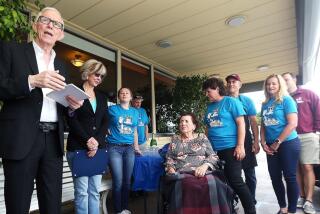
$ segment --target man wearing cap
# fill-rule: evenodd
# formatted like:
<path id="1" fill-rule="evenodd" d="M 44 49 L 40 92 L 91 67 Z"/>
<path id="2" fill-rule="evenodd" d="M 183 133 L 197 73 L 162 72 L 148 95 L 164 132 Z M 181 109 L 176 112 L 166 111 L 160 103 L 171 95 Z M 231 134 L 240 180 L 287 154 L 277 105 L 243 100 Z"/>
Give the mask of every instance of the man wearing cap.
<path id="1" fill-rule="evenodd" d="M 141 150 L 146 145 L 145 142 L 147 141 L 148 137 L 148 129 L 149 119 L 146 112 L 144 108 L 141 107 L 142 101 L 143 101 L 143 97 L 139 95 L 135 95 L 132 101 L 132 106 L 136 108 L 137 109 L 139 113 L 138 126 L 137 133 L 138 131 L 138 143 Z"/>
<path id="2" fill-rule="evenodd" d="M 303 208 L 304 212 L 310 214 L 316 213 L 315 209 L 312 202 L 313 194 L 315 183 L 315 176 L 313 166 L 315 164 L 320 164 L 320 151 L 319 136 L 316 132 L 320 132 L 320 100 L 319 96 L 310 90 L 297 87 L 297 80 L 295 75 L 289 72 L 287 72 L 282 74 L 282 76 L 286 82 L 289 94 L 295 99 L 298 107 L 298 123 L 297 130 L 301 144 L 301 150 L 298 170 L 297 171 L 297 178 L 298 184 L 300 188 L 300 196 L 298 200 L 297 207 L 299 208 Z"/>
<path id="3" fill-rule="evenodd" d="M 245 152 L 246 156 L 242 161 L 242 167 L 244 171 L 246 183 L 252 195 L 254 201 L 256 204 L 255 193 L 256 187 L 256 183 L 255 166 L 257 166 L 257 163 L 255 155 L 260 151 L 259 142 L 259 131 L 257 122 L 256 117 L 256 110 L 253 101 L 249 97 L 239 94 L 240 89 L 242 85 L 241 80 L 238 74 L 232 74 L 226 77 L 228 93 L 230 97 L 231 96 L 238 99 L 242 104 L 246 113 L 245 118 L 246 129 L 245 140 Z M 254 137 L 252 140 L 252 132 Z"/>

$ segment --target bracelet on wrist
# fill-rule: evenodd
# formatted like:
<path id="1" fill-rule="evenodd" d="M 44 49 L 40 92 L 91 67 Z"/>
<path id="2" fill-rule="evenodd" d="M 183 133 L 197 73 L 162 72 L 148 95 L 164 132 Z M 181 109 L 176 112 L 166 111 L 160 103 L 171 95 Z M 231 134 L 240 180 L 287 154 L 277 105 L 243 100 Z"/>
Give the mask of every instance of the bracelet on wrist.
<path id="1" fill-rule="evenodd" d="M 277 143 L 279 145 L 282 143 L 280 139 L 276 138 L 278 139 L 275 139 L 274 143 Z"/>

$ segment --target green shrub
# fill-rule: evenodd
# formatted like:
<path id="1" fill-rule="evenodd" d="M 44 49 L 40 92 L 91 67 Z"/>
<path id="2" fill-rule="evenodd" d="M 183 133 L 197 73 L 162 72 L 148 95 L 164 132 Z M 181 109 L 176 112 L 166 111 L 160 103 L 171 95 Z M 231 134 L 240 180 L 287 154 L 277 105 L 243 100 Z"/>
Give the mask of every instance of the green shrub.
<path id="1" fill-rule="evenodd" d="M 11 40 L 20 41 L 25 40 L 28 34 L 32 32 L 31 24 L 29 20 L 29 16 L 28 15 L 26 6 L 27 2 L 33 3 L 42 9 L 45 6 L 38 0 L 31 1 L 19 0 L 0 0 L 0 40 L 5 41 L 13 41 Z"/>
<path id="2" fill-rule="evenodd" d="M 200 126 L 199 132 L 204 132 L 205 126 L 203 122 L 203 118 L 205 113 L 207 104 L 208 102 L 202 90 L 202 86 L 203 82 L 208 78 L 204 75 L 195 75 L 193 76 L 183 76 L 177 78 L 175 87 L 173 90 L 172 114 L 171 116 L 174 122 L 177 124 L 179 123 L 178 118 L 181 113 L 186 112 L 191 112 L 195 114 L 199 120 Z M 176 125 L 176 130 L 178 127 Z"/>

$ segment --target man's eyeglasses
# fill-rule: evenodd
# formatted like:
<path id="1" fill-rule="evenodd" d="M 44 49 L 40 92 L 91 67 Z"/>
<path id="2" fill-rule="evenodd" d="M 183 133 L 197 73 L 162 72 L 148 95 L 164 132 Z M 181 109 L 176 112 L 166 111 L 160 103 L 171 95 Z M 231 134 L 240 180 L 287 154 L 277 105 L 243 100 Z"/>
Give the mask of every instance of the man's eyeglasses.
<path id="1" fill-rule="evenodd" d="M 56 21 L 44 16 L 39 16 L 38 21 L 39 22 L 40 22 L 47 25 L 51 22 L 52 22 L 53 26 L 54 27 L 58 29 L 62 30 L 64 29 L 64 25 L 60 22 Z"/>
<path id="2" fill-rule="evenodd" d="M 104 75 L 98 73 L 94 73 L 95 77 L 98 77 L 96 78 L 100 77 L 102 80 L 104 77 Z"/>

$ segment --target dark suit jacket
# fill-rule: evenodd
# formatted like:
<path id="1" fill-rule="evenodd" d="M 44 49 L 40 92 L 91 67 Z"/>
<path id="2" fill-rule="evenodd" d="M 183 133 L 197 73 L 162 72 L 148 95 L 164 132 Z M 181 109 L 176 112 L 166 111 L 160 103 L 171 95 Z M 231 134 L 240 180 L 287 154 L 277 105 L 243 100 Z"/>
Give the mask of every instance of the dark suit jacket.
<path id="1" fill-rule="evenodd" d="M 86 143 L 89 138 L 93 137 L 97 140 L 99 144 L 99 148 L 104 148 L 106 143 L 105 142 L 105 136 L 107 132 L 107 125 L 108 121 L 107 116 L 107 97 L 103 94 L 95 89 L 96 100 L 97 102 L 96 112 L 94 112 L 90 103 L 88 99 L 84 101 L 83 106 L 76 110 L 73 116 L 68 116 L 67 119 L 70 129 L 67 142 L 67 150 L 70 151 L 85 149 L 87 149 Z"/>
<path id="2" fill-rule="evenodd" d="M 36 139 L 39 128 L 38 122 L 39 124 L 43 100 L 42 90 L 39 88 L 35 88 L 30 93 L 28 82 L 28 76 L 31 75 L 38 74 L 38 70 L 36 58 L 32 43 L 23 43 L 21 44 L 0 42 L 0 98 L 4 103 L 4 104 L 0 113 L 0 156 L 7 159 L 20 160 L 24 158 L 27 155 Z M 59 142 L 61 150 L 61 155 L 63 155 L 64 147 L 63 148 L 64 142 L 63 132 L 64 128 L 63 121 L 63 113 L 65 109 L 62 105 L 58 104 L 57 103 L 59 136 Z M 60 74 L 66 77 L 66 72 L 64 64 L 56 58 L 54 62 L 54 66 L 56 70 L 59 70 Z"/>

